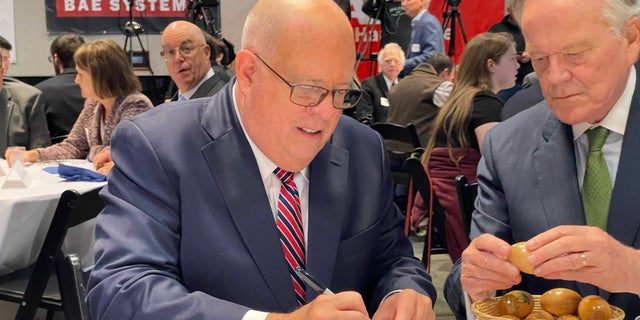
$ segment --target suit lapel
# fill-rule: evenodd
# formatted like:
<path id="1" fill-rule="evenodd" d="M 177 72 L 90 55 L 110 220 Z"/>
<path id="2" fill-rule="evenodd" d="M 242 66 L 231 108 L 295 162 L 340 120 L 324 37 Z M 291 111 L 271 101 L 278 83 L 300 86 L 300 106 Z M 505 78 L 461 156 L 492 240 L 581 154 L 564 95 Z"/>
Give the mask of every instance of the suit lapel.
<path id="1" fill-rule="evenodd" d="M 202 153 L 208 163 L 213 179 L 217 184 L 225 203 L 238 231 L 264 279 L 283 311 L 289 311 L 296 307 L 296 302 L 280 244 L 273 216 L 255 158 L 244 134 L 238 122 L 231 100 L 231 84 L 221 94 L 210 101 L 202 125 L 214 141 L 202 147 Z"/>
<path id="2" fill-rule="evenodd" d="M 389 90 L 385 81 L 383 74 L 380 74 L 376 76 L 376 83 L 378 87 L 381 91 L 382 92 L 384 97 L 387 97 L 387 94 Z"/>
<path id="3" fill-rule="evenodd" d="M 6 150 L 10 143 L 10 138 L 11 118 L 15 105 L 11 100 L 11 96 L 10 91 L 3 87 L 0 91 L 0 122 L 3 126 L 0 132 L 0 150 Z"/>
<path id="4" fill-rule="evenodd" d="M 534 153 L 533 163 L 539 180 L 537 188 L 544 208 L 544 212 L 548 225 L 546 229 L 559 225 L 585 225 L 586 221 L 582 207 L 581 195 L 577 179 L 575 153 L 571 126 L 562 123 L 550 112 L 542 132 L 542 140 L 538 149 Z M 599 294 L 597 288 L 593 285 L 576 282 L 581 295 Z M 563 192 L 559 192 L 558 188 L 562 188 Z"/>
<path id="5" fill-rule="evenodd" d="M 348 215 L 346 203 L 348 199 L 348 151 L 332 145 L 330 140 L 326 146 L 322 149 L 310 165 L 309 206 L 307 256 L 307 269 L 325 285 L 330 285 L 332 279 L 338 244 L 343 224 L 343 218 Z M 318 295 L 307 286 L 307 302 Z"/>
<path id="6" fill-rule="evenodd" d="M 637 214 L 637 210 L 640 206 L 640 197 L 638 197 L 635 188 L 640 180 L 640 172 L 637 168 L 638 159 L 640 158 L 640 109 L 640 78 L 636 82 L 636 86 L 632 100 L 623 140 L 622 148 L 612 196 L 608 219 L 608 232 L 615 238 L 626 245 L 630 246 L 634 246 L 640 229 L 640 215 Z M 637 75 L 640 77 L 640 71 Z"/>
<path id="7" fill-rule="evenodd" d="M 576 225 L 585 224 L 586 220 L 583 213 L 582 205 L 575 164 L 575 154 L 571 127 L 562 123 L 550 112 L 542 132 L 542 140 L 538 149 L 534 153 L 533 163 L 539 180 L 537 189 L 541 194 L 540 198 L 543 204 L 545 216 L 550 226 L 572 224 Z M 564 190 L 561 194 L 557 192 L 559 187 Z"/>
<path id="8" fill-rule="evenodd" d="M 212 77 L 208 79 L 204 82 L 202 84 L 196 91 L 191 98 L 192 99 L 205 97 L 210 96 L 210 93 L 212 90 L 221 79 L 221 73 L 216 71 Z"/>

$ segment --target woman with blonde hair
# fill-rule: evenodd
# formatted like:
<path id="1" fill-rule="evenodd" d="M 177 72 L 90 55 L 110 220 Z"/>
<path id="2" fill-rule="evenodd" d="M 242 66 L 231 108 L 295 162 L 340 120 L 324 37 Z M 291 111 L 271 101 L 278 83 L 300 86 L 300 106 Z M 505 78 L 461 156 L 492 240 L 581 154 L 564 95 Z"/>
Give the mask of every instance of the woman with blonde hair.
<path id="1" fill-rule="evenodd" d="M 151 101 L 144 95 L 140 93 L 141 85 L 129 63 L 126 53 L 118 44 L 111 40 L 96 40 L 98 41 L 83 44 L 74 55 L 75 64 L 78 72 L 75 81 L 80 87 L 82 96 L 86 98 L 83 109 L 66 139 L 50 147 L 31 150 L 25 153 L 25 162 L 33 162 L 41 160 L 79 159 L 87 157 L 91 159 L 101 153 L 108 153 L 112 131 L 117 125 L 121 121 L 153 108 Z"/>
<path id="2" fill-rule="evenodd" d="M 513 87 L 519 66 L 516 57 L 515 43 L 512 36 L 506 33 L 484 33 L 476 36 L 467 44 L 461 59 L 454 89 L 435 119 L 422 159 L 432 182 L 432 190 L 438 197 L 446 215 L 446 235 L 447 249 L 454 263 L 469 243 L 461 217 L 454 180 L 457 175 L 464 174 L 470 182 L 476 182 L 476 168 L 481 155 L 480 148 L 485 133 L 499 122 L 503 103 L 496 94 L 500 90 Z"/>

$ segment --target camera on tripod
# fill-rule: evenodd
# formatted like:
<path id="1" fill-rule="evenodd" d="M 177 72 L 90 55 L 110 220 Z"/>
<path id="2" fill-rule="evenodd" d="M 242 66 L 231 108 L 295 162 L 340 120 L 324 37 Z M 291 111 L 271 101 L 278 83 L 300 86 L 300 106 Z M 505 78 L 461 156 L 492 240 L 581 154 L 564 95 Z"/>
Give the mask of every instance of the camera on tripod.
<path id="1" fill-rule="evenodd" d="M 125 26 L 123 30 L 124 34 L 128 37 L 137 36 L 142 33 L 144 33 L 144 30 L 140 24 L 134 21 L 128 21 L 125 25 Z"/>
<path id="2" fill-rule="evenodd" d="M 447 0 L 447 4 L 452 7 L 458 7 L 460 5 L 461 1 L 462 0 Z"/>

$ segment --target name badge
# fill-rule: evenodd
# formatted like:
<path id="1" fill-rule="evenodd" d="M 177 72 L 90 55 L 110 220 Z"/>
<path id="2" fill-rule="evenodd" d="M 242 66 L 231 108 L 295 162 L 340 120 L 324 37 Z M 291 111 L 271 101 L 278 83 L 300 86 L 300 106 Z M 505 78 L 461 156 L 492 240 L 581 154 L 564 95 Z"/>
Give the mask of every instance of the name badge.
<path id="1" fill-rule="evenodd" d="M 380 97 L 380 105 L 385 107 L 389 107 L 390 105 L 388 99 L 385 97 Z"/>
<path id="2" fill-rule="evenodd" d="M 411 52 L 418 52 L 422 51 L 420 49 L 420 45 L 419 43 L 415 43 L 411 45 Z"/>

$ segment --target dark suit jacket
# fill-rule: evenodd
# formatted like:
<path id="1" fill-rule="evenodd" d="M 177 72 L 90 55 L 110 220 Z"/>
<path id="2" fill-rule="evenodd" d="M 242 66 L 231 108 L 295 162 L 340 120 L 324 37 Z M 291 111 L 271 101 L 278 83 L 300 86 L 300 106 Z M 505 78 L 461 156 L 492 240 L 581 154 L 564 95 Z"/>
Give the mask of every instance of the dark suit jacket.
<path id="1" fill-rule="evenodd" d="M 213 95 L 219 91 L 230 81 L 230 77 L 228 76 L 226 72 L 221 72 L 218 70 L 214 70 L 215 72 L 213 76 L 205 81 L 196 91 L 190 99 L 194 99 L 198 98 L 209 97 Z M 179 92 L 177 90 L 170 101 L 177 101 Z"/>
<path id="2" fill-rule="evenodd" d="M 387 115 L 389 108 L 389 102 L 387 98 L 388 88 L 382 73 L 366 78 L 362 84 L 362 88 L 363 94 L 361 99 L 356 106 L 356 119 L 361 122 L 371 124 L 387 122 Z"/>
<path id="3" fill-rule="evenodd" d="M 286 312 L 296 308 L 296 301 L 272 213 L 256 161 L 232 104 L 232 82 L 220 92 L 209 99 L 198 99 L 165 105 L 120 123 L 113 136 L 111 153 L 116 166 L 111 171 L 108 185 L 102 194 L 108 205 L 98 218 L 96 230 L 96 263 L 89 282 L 88 300 L 93 318 L 126 319 L 240 319 L 249 308 L 265 311 Z M 376 133 L 343 115 L 333 136 L 309 166 L 309 218 L 306 269 L 334 291 L 355 290 L 361 292 L 370 311 L 375 310 L 383 297 L 393 289 L 413 288 L 435 299 L 435 293 L 423 266 L 412 255 L 412 248 L 402 230 L 403 218 L 393 203 L 392 181 L 383 143 Z M 307 286 L 307 300 L 317 295 Z"/>
<path id="4" fill-rule="evenodd" d="M 27 150 L 50 145 L 50 139 L 43 107 L 40 101 L 41 92 L 37 89 L 20 81 L 7 81 L 4 86 L 0 91 L 0 157 L 3 157 L 7 147 L 12 146 L 25 146 Z"/>
<path id="5" fill-rule="evenodd" d="M 542 93 L 541 87 L 539 82 L 536 82 L 529 87 L 518 91 L 506 101 L 504 105 L 502 110 L 501 117 L 503 121 L 509 118 L 522 111 L 527 109 L 544 100 L 544 97 Z"/>
<path id="6" fill-rule="evenodd" d="M 74 82 L 77 74 L 74 68 L 69 68 L 64 70 L 62 74 L 56 76 L 39 83 L 35 87 L 42 91 L 41 99 L 40 100 L 43 105 L 47 121 L 49 133 L 51 138 L 68 135 L 83 108 L 85 99 L 81 95 L 80 87 Z"/>
<path id="7" fill-rule="evenodd" d="M 573 137 L 571 126 L 561 123 L 550 111 L 545 102 L 541 103 L 499 124 L 487 133 L 478 170 L 479 191 L 471 228 L 471 239 L 483 233 L 491 233 L 510 243 L 525 241 L 542 232 L 559 225 L 586 225 L 576 170 Z M 623 244 L 640 249 L 640 217 L 638 213 L 640 199 L 637 195 L 637 186 L 640 176 L 637 164 L 640 157 L 640 77 L 635 89 L 624 136 L 617 174 L 612 195 L 608 219 L 607 232 Z M 518 287 L 534 294 L 541 294 L 552 287 L 567 287 L 577 291 L 583 295 L 598 294 L 608 299 L 609 303 L 625 310 L 627 320 L 640 315 L 640 299 L 636 294 L 622 293 L 609 293 L 587 284 L 568 281 L 551 281 L 524 274 L 523 280 Z M 449 285 L 459 286 L 459 264 L 456 264 L 447 281 Z"/>

